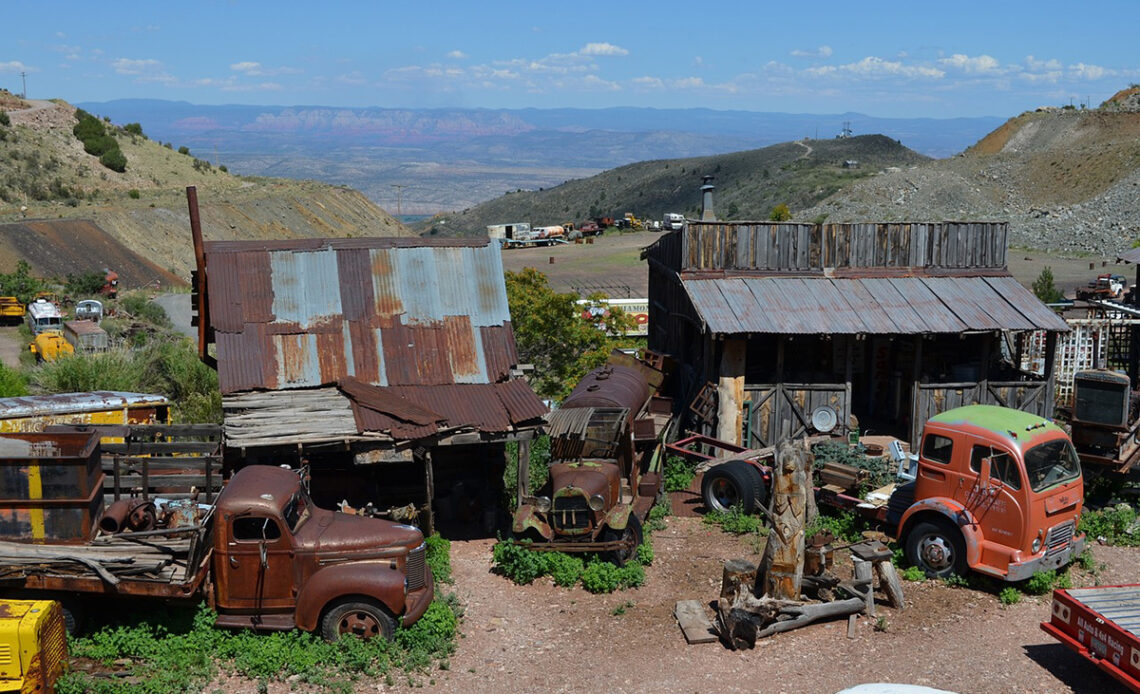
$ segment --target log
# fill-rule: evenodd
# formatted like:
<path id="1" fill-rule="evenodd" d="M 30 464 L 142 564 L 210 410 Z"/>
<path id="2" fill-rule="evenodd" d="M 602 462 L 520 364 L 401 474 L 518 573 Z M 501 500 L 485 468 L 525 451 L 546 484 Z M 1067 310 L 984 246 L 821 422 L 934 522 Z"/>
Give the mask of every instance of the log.
<path id="1" fill-rule="evenodd" d="M 875 605 L 874 601 L 872 569 L 871 562 L 863 560 L 856 556 L 852 555 L 852 560 L 854 564 L 854 585 L 861 590 L 862 598 L 865 602 L 867 614 L 870 616 L 875 616 Z"/>
<path id="2" fill-rule="evenodd" d="M 893 564 L 889 561 L 879 561 L 875 563 L 875 567 L 880 579 L 880 586 L 886 594 L 890 605 L 895 608 L 901 611 L 905 610 L 905 601 L 901 582 Z"/>
<path id="3" fill-rule="evenodd" d="M 755 583 L 757 568 L 754 564 L 744 559 L 737 558 L 724 563 L 722 578 L 722 586 L 720 594 L 720 599 L 726 599 L 731 603 L 735 603 L 742 590 L 750 593 Z"/>
<path id="4" fill-rule="evenodd" d="M 865 604 L 861 598 L 852 598 L 847 600 L 796 607 L 790 607 L 781 611 L 781 618 L 785 615 L 793 615 L 792 619 L 776 622 L 756 633 L 756 638 L 763 638 L 778 633 L 789 631 L 823 619 L 854 614 L 863 611 Z"/>

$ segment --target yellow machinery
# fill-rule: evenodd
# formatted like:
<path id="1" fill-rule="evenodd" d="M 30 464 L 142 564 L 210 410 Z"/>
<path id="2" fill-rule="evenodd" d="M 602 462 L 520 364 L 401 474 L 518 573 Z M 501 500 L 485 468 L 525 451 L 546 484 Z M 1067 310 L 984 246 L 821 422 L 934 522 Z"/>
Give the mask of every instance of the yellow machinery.
<path id="1" fill-rule="evenodd" d="M 67 659 L 67 647 L 65 621 L 60 603 L 49 600 L 0 600 L 0 692 L 45 693 L 54 691 L 56 681 L 62 673 Z"/>
<path id="2" fill-rule="evenodd" d="M 74 354 L 74 347 L 65 338 L 61 331 L 55 330 L 42 332 L 35 336 L 34 340 L 29 346 L 30 351 L 41 361 L 54 361 L 63 356 Z"/>
<path id="3" fill-rule="evenodd" d="M 9 323 L 12 322 L 18 322 L 23 319 L 25 310 L 24 306 L 15 296 L 0 296 L 0 321 Z"/>

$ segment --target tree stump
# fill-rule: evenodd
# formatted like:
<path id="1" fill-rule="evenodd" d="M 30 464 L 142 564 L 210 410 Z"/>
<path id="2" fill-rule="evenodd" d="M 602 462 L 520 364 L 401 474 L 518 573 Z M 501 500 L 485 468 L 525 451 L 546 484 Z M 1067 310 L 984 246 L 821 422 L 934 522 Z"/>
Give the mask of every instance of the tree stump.
<path id="1" fill-rule="evenodd" d="M 732 559 L 724 563 L 720 599 L 727 599 L 730 603 L 735 602 L 742 589 L 750 593 L 756 580 L 757 566 L 744 559 Z"/>

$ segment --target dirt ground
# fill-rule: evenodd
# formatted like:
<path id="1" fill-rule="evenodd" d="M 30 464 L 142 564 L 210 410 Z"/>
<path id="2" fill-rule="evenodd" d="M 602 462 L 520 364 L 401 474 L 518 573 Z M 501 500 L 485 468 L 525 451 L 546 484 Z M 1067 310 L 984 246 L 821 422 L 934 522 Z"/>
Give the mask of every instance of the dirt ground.
<path id="1" fill-rule="evenodd" d="M 654 232 L 611 233 L 593 238 L 591 243 L 505 250 L 502 255 L 504 269 L 519 272 L 525 267 L 534 268 L 547 276 L 553 289 L 559 292 L 570 292 L 579 287 L 601 288 L 612 298 L 626 298 L 624 287 L 630 288 L 629 298 L 648 297 L 647 267 L 638 257 L 641 249 L 653 244 L 662 234 Z M 1133 283 L 1136 278 L 1136 267 L 1116 263 L 1114 257 L 1069 257 L 1032 250 L 1010 248 L 1007 254 L 1007 264 L 1012 275 L 1028 288 L 1046 266 L 1054 275 L 1056 286 L 1072 299 L 1078 286 L 1083 286 L 1099 274 L 1110 273 L 1124 274 Z"/>
<path id="2" fill-rule="evenodd" d="M 996 693 L 1115 692 L 1114 681 L 1049 638 L 1037 625 L 1049 615 L 1049 599 L 1026 597 L 1017 605 L 1004 608 L 993 594 L 931 581 L 904 584 L 908 608 L 901 612 L 880 605 L 881 631 L 875 618 L 859 617 L 856 639 L 846 638 L 846 621 L 814 625 L 765 640 L 752 651 L 731 652 L 718 643 L 687 646 L 672 614 L 677 599 L 695 599 L 707 604 L 718 596 L 723 561 L 734 557 L 759 558 L 752 541 L 730 536 L 692 517 L 671 517 L 654 538 L 655 562 L 647 571 L 647 584 L 640 589 L 601 596 L 555 587 L 547 580 L 519 587 L 489 572 L 491 539 L 453 543 L 455 587 L 467 607 L 458 649 L 449 670 L 433 674 L 439 691 L 514 692 L 518 691 L 711 692 L 831 693 L 858 683 L 883 681 L 919 684 L 970 694 Z M 1099 580 L 1109 583 L 1137 580 L 1134 567 L 1140 551 L 1100 547 L 1093 552 L 1105 565 Z M 1074 570 L 1081 583 L 1093 583 L 1094 577 Z M 849 571 L 849 558 L 842 552 L 837 560 Z"/>

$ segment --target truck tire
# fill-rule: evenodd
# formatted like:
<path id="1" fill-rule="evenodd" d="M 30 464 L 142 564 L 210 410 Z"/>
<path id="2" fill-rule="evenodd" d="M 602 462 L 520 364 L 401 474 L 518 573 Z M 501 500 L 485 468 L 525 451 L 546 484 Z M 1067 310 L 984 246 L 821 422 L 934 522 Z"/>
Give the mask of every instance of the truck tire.
<path id="1" fill-rule="evenodd" d="M 330 607 L 321 620 L 320 627 L 322 638 L 333 643 L 343 636 L 351 634 L 364 638 L 381 637 L 389 641 L 393 639 L 396 625 L 395 620 L 380 603 L 363 598 L 358 598 L 337 602 Z"/>
<path id="2" fill-rule="evenodd" d="M 965 543 L 961 533 L 947 522 L 923 521 L 918 523 L 908 532 L 905 545 L 906 557 L 914 565 L 923 570 L 926 576 L 933 578 L 946 578 L 953 574 L 964 575 L 967 569 Z"/>
<path id="3" fill-rule="evenodd" d="M 637 548 L 643 543 L 643 532 L 641 524 L 638 518 L 631 514 L 624 529 L 620 530 L 607 527 L 603 530 L 603 541 L 632 540 L 633 544 L 629 549 L 612 551 L 607 553 L 607 559 L 619 567 L 637 559 Z"/>
<path id="4" fill-rule="evenodd" d="M 767 489 L 762 477 L 755 467 L 745 461 L 731 461 L 714 467 L 705 472 L 701 487 L 703 502 L 707 510 L 725 512 L 734 506 L 739 506 L 744 514 L 750 514 L 766 503 Z"/>

